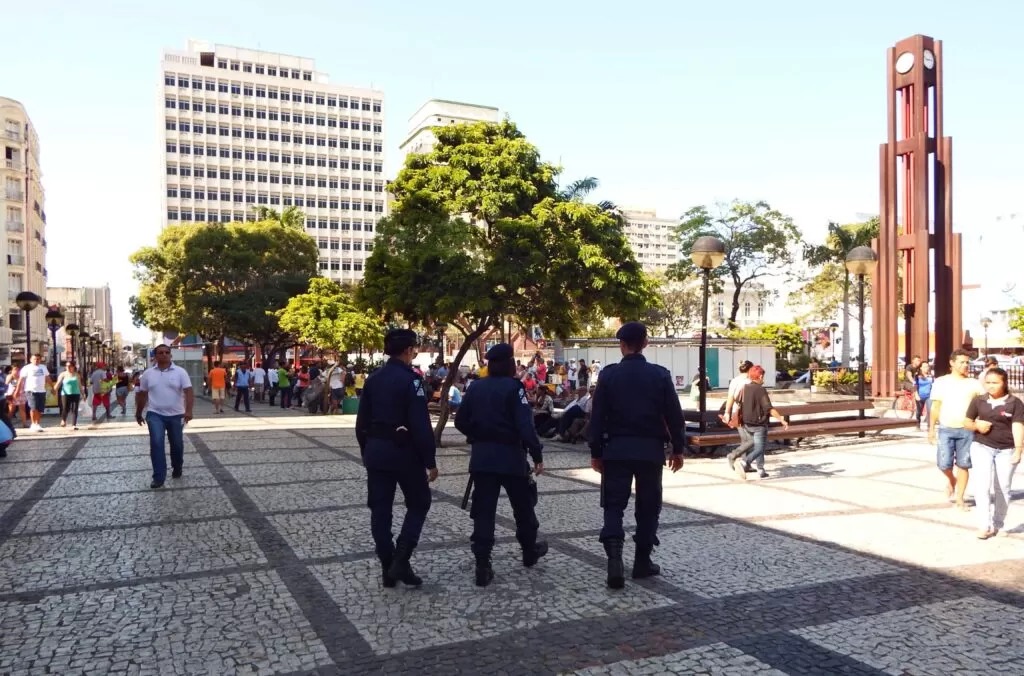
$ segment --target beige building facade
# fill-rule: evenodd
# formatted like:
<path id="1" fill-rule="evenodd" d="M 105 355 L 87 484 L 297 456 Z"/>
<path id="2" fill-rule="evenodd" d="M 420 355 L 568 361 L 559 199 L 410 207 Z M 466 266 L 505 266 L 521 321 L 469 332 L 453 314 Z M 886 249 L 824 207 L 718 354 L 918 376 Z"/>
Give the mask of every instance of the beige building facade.
<path id="1" fill-rule="evenodd" d="M 635 255 L 645 272 L 652 273 L 665 272 L 673 264 L 679 260 L 679 247 L 674 235 L 674 230 L 679 224 L 679 220 L 659 218 L 654 210 L 640 209 L 623 209 L 622 214 L 625 219 L 625 234 Z"/>
<path id="2" fill-rule="evenodd" d="M 365 261 L 372 251 L 376 225 L 386 212 L 384 168 L 384 97 L 381 91 L 331 83 L 326 73 L 318 72 L 312 59 L 192 40 L 184 50 L 165 50 L 161 63 L 160 110 L 162 220 L 164 224 L 253 220 L 257 206 L 279 211 L 294 206 L 304 213 L 306 232 L 318 241 L 321 274 L 339 281 L 361 280 Z"/>
<path id="3" fill-rule="evenodd" d="M 45 299 L 46 283 L 46 228 L 45 195 L 42 180 L 39 138 L 25 107 L 16 100 L 0 96 L 0 145 L 4 151 L 0 168 L 0 203 L 7 236 L 0 241 L 0 259 L 7 268 L 0 284 L 6 286 L 7 313 L 0 329 L 0 363 L 23 362 L 25 357 L 25 314 L 14 302 L 17 295 L 23 291 L 30 291 Z M 31 351 L 45 351 L 49 340 L 44 318 L 46 309 L 43 303 L 31 313 Z"/>
<path id="4" fill-rule="evenodd" d="M 487 122 L 496 123 L 501 120 L 500 110 L 496 107 L 438 99 L 431 99 L 424 103 L 409 119 L 409 124 L 405 139 L 399 146 L 403 164 L 406 156 L 411 153 L 428 153 L 436 142 L 436 138 L 432 130 L 434 127 L 471 122 Z"/>

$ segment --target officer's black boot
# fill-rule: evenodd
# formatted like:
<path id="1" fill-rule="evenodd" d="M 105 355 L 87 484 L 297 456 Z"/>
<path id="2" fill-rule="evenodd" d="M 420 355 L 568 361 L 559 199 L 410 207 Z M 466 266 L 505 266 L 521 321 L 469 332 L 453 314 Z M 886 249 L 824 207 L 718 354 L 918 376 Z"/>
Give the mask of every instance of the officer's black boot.
<path id="1" fill-rule="evenodd" d="M 524 546 L 522 555 L 523 565 L 528 568 L 534 566 L 540 558 L 542 558 L 548 551 L 548 543 L 542 540 L 528 546 Z"/>
<path id="2" fill-rule="evenodd" d="M 489 552 L 485 554 L 475 554 L 476 565 L 475 566 L 475 582 L 476 586 L 484 587 L 488 586 L 493 579 L 494 575 L 491 563 L 491 557 Z"/>
<path id="3" fill-rule="evenodd" d="M 382 551 L 378 548 L 377 553 L 382 569 L 382 586 L 386 588 L 392 588 L 396 586 L 397 580 L 388 574 L 389 569 L 393 561 L 393 551 Z"/>
<path id="4" fill-rule="evenodd" d="M 604 542 L 604 548 L 608 558 L 607 571 L 607 586 L 612 589 L 622 589 L 624 585 L 623 543 L 623 539 L 609 539 Z"/>
<path id="5" fill-rule="evenodd" d="M 423 580 L 415 574 L 410 564 L 410 560 L 414 547 L 399 538 L 392 561 L 386 573 L 388 577 L 402 582 L 408 586 L 420 586 Z"/>
<path id="6" fill-rule="evenodd" d="M 649 545 L 643 546 L 637 545 L 632 573 L 632 578 L 637 579 L 660 575 L 660 567 L 651 561 L 651 555 L 653 547 Z"/>

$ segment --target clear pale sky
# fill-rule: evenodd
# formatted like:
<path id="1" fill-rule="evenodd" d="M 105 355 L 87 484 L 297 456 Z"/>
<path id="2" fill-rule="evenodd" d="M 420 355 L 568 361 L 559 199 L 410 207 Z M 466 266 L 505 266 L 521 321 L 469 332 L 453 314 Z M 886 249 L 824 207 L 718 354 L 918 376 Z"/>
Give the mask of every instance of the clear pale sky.
<path id="1" fill-rule="evenodd" d="M 387 176 L 397 171 L 397 150 L 409 117 L 426 98 L 445 98 L 496 106 L 509 115 L 550 160 L 563 164 L 566 180 L 592 174 L 601 180 L 600 197 L 624 206 L 655 207 L 662 216 L 676 217 L 692 205 L 730 199 L 764 199 L 794 217 L 809 239 L 819 239 L 828 220 L 847 221 L 878 210 L 877 150 L 885 135 L 885 52 L 898 39 L 922 32 L 945 42 L 946 133 L 954 138 L 954 199 L 957 228 L 967 233 L 999 215 L 1021 211 L 1024 91 L 1023 2 L 833 2 L 559 2 L 528 0 L 514 3 L 317 0 L 284 3 L 259 0 L 148 2 L 5 1 L 0 54 L 0 93 L 24 102 L 40 134 L 48 220 L 50 285 L 112 285 L 116 327 L 140 339 L 146 334 L 130 327 L 127 299 L 136 289 L 126 257 L 137 248 L 154 242 L 159 226 L 161 49 L 182 48 L 190 38 L 312 57 L 334 82 L 374 86 L 385 91 Z"/>

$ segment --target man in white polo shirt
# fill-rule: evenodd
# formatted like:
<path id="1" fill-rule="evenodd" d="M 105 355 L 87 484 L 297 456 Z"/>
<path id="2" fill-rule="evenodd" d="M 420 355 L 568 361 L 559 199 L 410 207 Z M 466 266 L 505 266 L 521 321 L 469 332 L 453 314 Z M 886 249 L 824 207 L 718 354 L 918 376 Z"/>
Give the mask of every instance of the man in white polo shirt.
<path id="1" fill-rule="evenodd" d="M 46 388 L 52 381 L 48 369 L 42 362 L 41 354 L 34 354 L 31 358 L 31 363 L 27 364 L 21 368 L 19 382 L 14 396 L 15 401 L 23 390 L 26 394 L 26 399 L 30 409 L 31 421 L 31 431 L 42 432 L 41 420 L 46 402 Z"/>
<path id="2" fill-rule="evenodd" d="M 190 378 L 187 372 L 171 362 L 171 352 L 169 347 L 160 344 L 154 352 L 156 364 L 142 373 L 136 393 L 136 420 L 139 425 L 143 425 L 143 411 L 148 407 L 145 418 L 150 438 L 150 450 L 153 473 L 151 488 L 162 488 L 167 474 L 164 435 L 169 440 L 173 479 L 182 477 L 183 457 L 183 427 L 193 416 L 194 395 Z"/>

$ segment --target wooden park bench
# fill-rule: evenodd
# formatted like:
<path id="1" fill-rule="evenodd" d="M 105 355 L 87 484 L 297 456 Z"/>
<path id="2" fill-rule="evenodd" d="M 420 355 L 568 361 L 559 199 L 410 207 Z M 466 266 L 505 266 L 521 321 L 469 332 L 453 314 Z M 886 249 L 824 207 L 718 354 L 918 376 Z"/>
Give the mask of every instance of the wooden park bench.
<path id="1" fill-rule="evenodd" d="M 785 430 L 781 425 L 773 424 L 768 428 L 768 441 L 796 440 L 797 445 L 803 439 L 820 436 L 873 432 L 918 426 L 916 419 L 843 416 L 839 418 L 807 419 L 792 421 L 792 416 L 828 413 L 850 413 L 859 416 L 860 412 L 875 409 L 874 403 L 870 401 L 848 400 L 804 404 L 778 405 L 776 409 L 791 426 Z M 740 443 L 739 432 L 723 425 L 702 434 L 689 435 L 688 441 L 691 446 L 704 449 Z"/>

